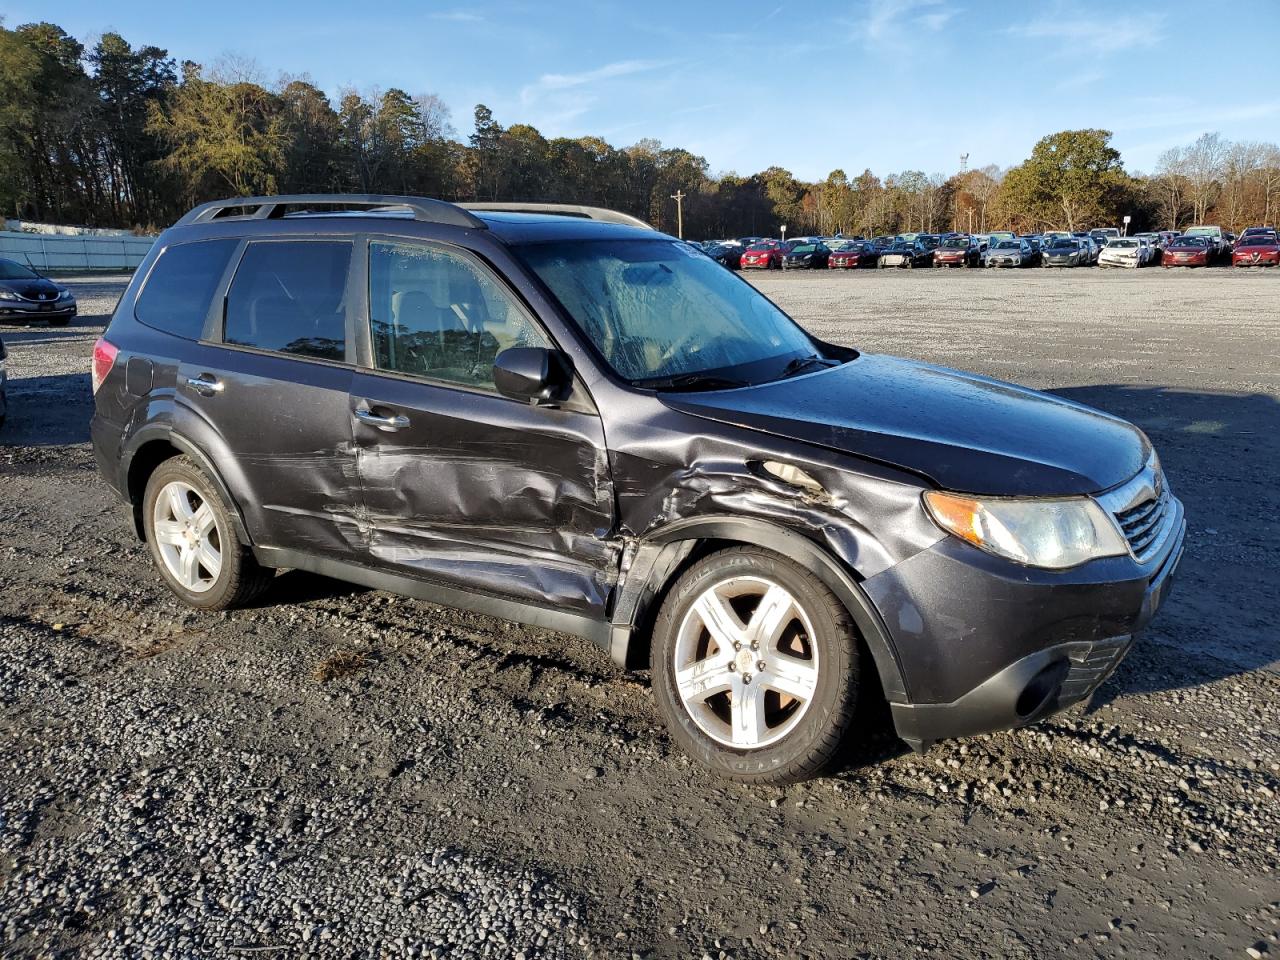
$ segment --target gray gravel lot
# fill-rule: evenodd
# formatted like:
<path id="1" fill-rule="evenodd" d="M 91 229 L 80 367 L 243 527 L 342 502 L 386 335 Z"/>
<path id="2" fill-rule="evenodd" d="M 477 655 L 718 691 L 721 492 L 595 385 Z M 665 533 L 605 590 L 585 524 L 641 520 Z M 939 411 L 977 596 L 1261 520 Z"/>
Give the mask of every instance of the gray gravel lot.
<path id="1" fill-rule="evenodd" d="M 785 791 L 712 782 L 681 756 L 662 731 L 644 677 L 623 677 L 586 642 L 291 572 L 281 575 L 257 608 L 210 616 L 185 610 L 165 591 L 95 471 L 87 440 L 89 351 L 123 287 L 123 279 L 74 280 L 83 315 L 69 329 L 0 328 L 10 348 L 11 410 L 0 445 L 0 956 L 13 957 L 292 956 L 1035 957 L 1280 955 L 1280 802 L 1280 491 L 1280 274 L 1213 271 L 966 271 L 753 276 L 753 281 L 820 337 L 1013 379 L 1119 413 L 1149 432 L 1189 513 L 1189 551 L 1170 603 L 1092 704 L 1021 731 L 944 744 L 917 758 L 886 733 L 883 714 L 867 710 L 835 774 Z"/>

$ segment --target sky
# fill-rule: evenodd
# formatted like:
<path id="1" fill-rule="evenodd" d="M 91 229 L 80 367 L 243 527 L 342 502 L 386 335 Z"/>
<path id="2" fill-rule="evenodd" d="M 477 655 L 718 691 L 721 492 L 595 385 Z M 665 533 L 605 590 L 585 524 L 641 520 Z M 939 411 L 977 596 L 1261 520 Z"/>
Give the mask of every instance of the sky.
<path id="1" fill-rule="evenodd" d="M 1230 16 L 1214 15 L 1227 5 L 1183 2 L 1125 3 L 1118 0 L 847 0 L 841 3 L 778 3 L 774 0 L 639 2 L 388 0 L 295 0 L 139 3 L 126 0 L 17 0 L 0 7 L 6 26 L 49 19 L 86 43 L 112 29 L 132 43 L 165 46 L 174 58 L 211 64 L 226 56 L 255 60 L 265 81 L 303 73 L 332 95 L 350 86 L 366 92 L 398 85 L 412 94 L 436 93 L 449 105 L 459 138 L 471 134 L 474 104 L 485 103 L 503 126 L 529 122 L 548 137 L 596 135 L 619 147 L 650 137 L 706 157 L 712 172 L 749 174 L 777 164 L 806 180 L 819 180 L 838 167 L 853 177 L 867 167 L 880 175 L 910 169 L 950 175 L 967 153 L 969 167 L 1015 165 L 1026 158 L 1038 138 L 1065 128 L 1109 128 L 1130 172 L 1151 172 L 1161 152 L 1214 130 L 1230 140 L 1280 141 L 1280 88 L 1274 69 L 1280 37 L 1280 2 L 1250 0 Z"/>

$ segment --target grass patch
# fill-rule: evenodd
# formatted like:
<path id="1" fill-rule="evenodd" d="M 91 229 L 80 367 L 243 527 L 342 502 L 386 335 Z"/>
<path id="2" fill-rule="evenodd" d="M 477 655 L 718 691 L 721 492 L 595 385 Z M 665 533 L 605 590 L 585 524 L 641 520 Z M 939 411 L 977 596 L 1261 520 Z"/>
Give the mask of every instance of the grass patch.
<path id="1" fill-rule="evenodd" d="M 341 650 L 331 654 L 319 663 L 312 672 L 313 679 L 320 683 L 325 683 L 351 675 L 365 668 L 369 663 L 369 659 L 364 653 L 348 650 Z"/>

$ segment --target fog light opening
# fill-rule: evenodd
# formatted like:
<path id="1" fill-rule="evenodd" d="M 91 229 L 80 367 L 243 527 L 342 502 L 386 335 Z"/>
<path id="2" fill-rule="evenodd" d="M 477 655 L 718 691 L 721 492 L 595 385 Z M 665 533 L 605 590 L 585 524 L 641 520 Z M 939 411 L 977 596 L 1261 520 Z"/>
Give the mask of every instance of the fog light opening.
<path id="1" fill-rule="evenodd" d="M 1057 697 L 1068 668 L 1067 661 L 1057 661 L 1045 667 L 1034 676 L 1019 695 L 1015 705 L 1015 710 L 1021 720 L 1026 720 L 1035 717 L 1048 707 Z"/>

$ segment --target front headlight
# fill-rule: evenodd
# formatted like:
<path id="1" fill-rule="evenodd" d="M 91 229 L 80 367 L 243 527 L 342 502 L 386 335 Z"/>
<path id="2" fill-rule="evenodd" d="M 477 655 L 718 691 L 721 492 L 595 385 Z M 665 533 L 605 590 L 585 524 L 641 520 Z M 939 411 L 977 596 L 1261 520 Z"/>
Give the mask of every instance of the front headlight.
<path id="1" fill-rule="evenodd" d="M 13 292 L 5 288 L 0 288 L 0 300 L 15 301 L 20 298 Z"/>
<path id="2" fill-rule="evenodd" d="M 1050 499 L 975 498 L 938 491 L 928 491 L 923 496 L 931 518 L 944 530 L 992 554 L 1031 566 L 1053 569 L 1066 569 L 1095 558 L 1128 554 L 1128 545 L 1098 503 L 1089 497 Z"/>
<path id="3" fill-rule="evenodd" d="M 59 300 L 69 300 L 73 299 L 72 292 L 68 289 L 63 289 L 59 291 Z"/>

